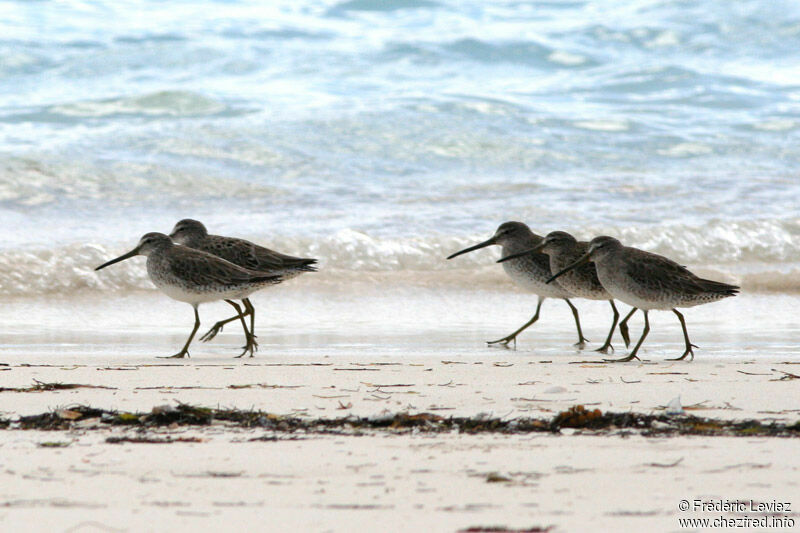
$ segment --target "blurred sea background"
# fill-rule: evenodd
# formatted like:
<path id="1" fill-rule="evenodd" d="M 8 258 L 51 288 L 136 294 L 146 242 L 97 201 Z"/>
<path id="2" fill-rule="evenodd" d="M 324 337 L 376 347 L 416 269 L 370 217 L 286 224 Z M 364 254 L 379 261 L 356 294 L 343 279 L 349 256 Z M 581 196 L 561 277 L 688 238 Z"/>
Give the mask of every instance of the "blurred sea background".
<path id="1" fill-rule="evenodd" d="M 799 292 L 800 283 L 800 3 L 786 0 L 478 1 L 467 0 L 225 1 L 5 1 L 0 6 L 0 294 L 17 297 L 47 294 L 65 297 L 109 290 L 152 289 L 140 260 L 128 261 L 97 276 L 94 266 L 133 247 L 145 231 L 169 231 L 181 217 L 200 218 L 213 233 L 241 236 L 290 254 L 320 257 L 321 272 L 291 282 L 296 289 L 313 282 L 347 295 L 359 279 L 385 285 L 393 280 L 454 288 L 512 288 L 494 261 L 498 253 L 478 252 L 446 263 L 445 255 L 490 236 L 503 220 L 521 220 L 541 235 L 559 228 L 584 239 L 603 233 L 674 259 L 696 271 L 741 284 L 746 292 Z"/>

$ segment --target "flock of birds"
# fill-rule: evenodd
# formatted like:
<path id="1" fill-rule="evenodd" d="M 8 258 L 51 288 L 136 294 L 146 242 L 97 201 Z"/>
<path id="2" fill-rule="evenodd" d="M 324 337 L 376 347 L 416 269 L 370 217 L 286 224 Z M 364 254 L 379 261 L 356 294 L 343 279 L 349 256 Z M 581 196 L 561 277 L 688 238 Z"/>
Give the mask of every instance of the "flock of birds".
<path id="1" fill-rule="evenodd" d="M 155 232 L 145 234 L 133 250 L 99 266 L 94 270 L 99 270 L 116 263 L 138 255 L 147 256 L 148 275 L 157 288 L 173 299 L 188 303 L 194 308 L 195 322 L 192 332 L 181 350 L 168 358 L 189 357 L 188 349 L 200 325 L 198 307 L 201 303 L 223 300 L 236 309 L 236 316 L 218 322 L 200 338 L 205 341 L 213 339 L 230 321 L 240 320 L 245 334 L 246 342 L 240 357 L 249 352 L 252 358 L 258 346 L 254 332 L 255 310 L 249 298 L 252 293 L 267 286 L 295 277 L 303 273 L 316 271 L 317 259 L 294 257 L 276 252 L 242 239 L 211 235 L 200 221 L 185 219 L 178 222 L 169 235 Z M 250 316 L 250 329 L 244 320 Z M 242 300 L 243 310 L 235 300 Z"/>
<path id="2" fill-rule="evenodd" d="M 644 330 L 633 350 L 626 357 L 606 361 L 621 362 L 639 359 L 637 354 L 650 329 L 648 315 L 649 310 L 671 310 L 677 315 L 683 330 L 685 350 L 678 360 L 694 355 L 683 315 L 676 309 L 712 302 L 738 293 L 739 287 L 698 277 L 684 267 L 665 257 L 623 245 L 614 237 L 600 236 L 589 242 L 579 241 L 564 231 L 554 231 L 543 237 L 532 232 L 527 225 L 519 222 L 507 222 L 500 225 L 490 239 L 452 254 L 447 259 L 492 245 L 502 246 L 502 258 L 498 261 L 516 284 L 538 295 L 537 311 L 530 320 L 512 334 L 488 343 L 509 345 L 524 330 L 538 320 L 543 301 L 547 298 L 562 298 L 572 310 L 578 332 L 577 346 L 583 347 L 586 342 L 581 329 L 578 309 L 569 301 L 572 297 L 609 301 L 613 312 L 612 325 L 605 342 L 597 351 L 607 354 L 620 316 L 614 301 L 618 300 L 633 307 L 619 324 L 619 329 L 627 348 L 630 344 L 627 322 L 638 309 L 644 313 Z M 223 300 L 237 310 L 234 316 L 218 322 L 200 338 L 204 341 L 212 340 L 229 322 L 240 320 L 247 341 L 239 358 L 248 353 L 252 358 L 258 347 L 255 332 L 255 310 L 249 297 L 253 292 L 307 272 L 316 272 L 317 259 L 289 256 L 238 238 L 210 235 L 204 225 L 197 220 L 185 219 L 177 223 L 170 234 L 146 233 L 134 249 L 97 267 L 95 271 L 138 255 L 147 256 L 148 275 L 157 288 L 173 299 L 189 303 L 194 308 L 195 324 L 183 348 L 169 358 L 189 357 L 188 349 L 200 326 L 198 307 L 201 303 Z M 249 329 L 245 319 L 250 316 Z"/>
<path id="3" fill-rule="evenodd" d="M 562 231 L 551 232 L 544 238 L 532 232 L 525 224 L 518 222 L 507 222 L 500 225 L 494 235 L 488 240 L 450 255 L 448 260 L 462 254 L 492 245 L 502 246 L 502 257 L 499 261 L 514 282 L 539 296 L 537 308 L 532 319 L 510 335 L 491 343 L 508 343 L 516 338 L 518 334 L 538 320 L 541 306 L 545 298 L 561 298 L 569 305 L 574 315 L 579 337 L 577 345 L 582 347 L 585 343 L 577 310 L 569 299 L 575 297 L 609 301 L 613 311 L 612 325 L 605 343 L 597 350 L 605 354 L 611 348 L 611 340 L 620 315 L 613 301 L 618 300 L 633 307 L 618 325 L 626 347 L 630 344 L 627 322 L 637 310 L 643 311 L 645 324 L 642 335 L 632 351 L 625 358 L 605 360 L 611 362 L 623 362 L 638 358 L 637 353 L 650 330 L 648 316 L 649 310 L 671 310 L 676 314 L 682 326 L 685 344 L 684 354 L 672 360 L 681 360 L 694 355 L 683 315 L 676 309 L 712 302 L 738 293 L 739 287 L 698 277 L 686 268 L 663 256 L 625 246 L 617 239 L 607 236 L 596 237 L 589 242 L 578 241 L 571 235 Z"/>

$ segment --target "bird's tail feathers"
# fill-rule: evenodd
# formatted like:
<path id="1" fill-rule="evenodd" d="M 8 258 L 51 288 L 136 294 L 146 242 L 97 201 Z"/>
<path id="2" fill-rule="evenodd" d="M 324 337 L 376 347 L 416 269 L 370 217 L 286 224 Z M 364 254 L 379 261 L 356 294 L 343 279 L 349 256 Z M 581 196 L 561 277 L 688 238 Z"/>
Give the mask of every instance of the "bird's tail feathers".
<path id="1" fill-rule="evenodd" d="M 699 279 L 698 282 L 704 290 L 726 296 L 734 296 L 739 293 L 740 287 L 738 286 L 706 279 Z"/>

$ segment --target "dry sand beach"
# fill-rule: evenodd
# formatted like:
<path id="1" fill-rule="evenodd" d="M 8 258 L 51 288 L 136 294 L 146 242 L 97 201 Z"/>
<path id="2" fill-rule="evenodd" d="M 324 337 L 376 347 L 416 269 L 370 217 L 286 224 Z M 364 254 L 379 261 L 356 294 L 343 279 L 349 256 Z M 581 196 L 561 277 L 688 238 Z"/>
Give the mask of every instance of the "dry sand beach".
<path id="1" fill-rule="evenodd" d="M 526 318 L 530 303 L 510 292 L 433 291 L 401 286 L 391 291 L 362 292 L 358 306 L 324 299 L 324 293 L 280 289 L 274 299 L 262 297 L 261 349 L 256 358 L 232 359 L 243 338 L 238 328 L 227 329 L 216 342 L 194 346 L 191 360 L 155 360 L 183 341 L 187 310 L 151 291 L 115 299 L 87 298 L 69 312 L 46 302 L 14 301 L 2 311 L 13 341 L 0 347 L 0 417 L 9 424 L 0 434 L 0 529 L 11 531 L 167 531 L 184 530 L 415 531 L 548 530 L 693 530 L 678 523 L 680 518 L 767 516 L 800 522 L 800 459 L 795 452 L 800 431 L 798 327 L 791 315 L 767 312 L 799 304 L 796 297 L 757 295 L 688 311 L 693 340 L 701 346 L 694 363 L 663 361 L 681 349 L 680 329 L 667 313 L 655 314 L 644 363 L 604 364 L 594 352 L 574 348 L 568 308 L 551 301 L 540 323 L 520 337 L 517 351 L 485 347 L 482 341 L 517 325 L 510 317 Z M 732 500 L 791 503 L 791 511 L 768 514 L 680 511 L 681 500 L 708 502 Z M 571 420 L 578 428 L 552 425 L 557 415 L 578 405 L 591 412 L 628 414 L 640 422 Z M 600 340 L 607 322 L 602 303 L 583 305 L 587 337 Z M 438 309 L 438 323 L 425 307 L 392 325 L 385 315 L 389 301 Z M 49 328 L 24 328 L 18 316 L 43 313 Z M 223 312 L 223 305 L 202 307 L 208 325 Z M 322 312 L 343 318 L 337 332 L 319 319 Z M 667 405 L 678 396 L 685 412 L 667 416 Z M 270 322 L 269 300 L 286 306 Z M 440 312 L 455 301 L 462 302 L 457 313 Z M 787 332 L 780 342 L 772 342 L 774 329 Z M 91 326 L 102 318 L 104 329 Z"/>

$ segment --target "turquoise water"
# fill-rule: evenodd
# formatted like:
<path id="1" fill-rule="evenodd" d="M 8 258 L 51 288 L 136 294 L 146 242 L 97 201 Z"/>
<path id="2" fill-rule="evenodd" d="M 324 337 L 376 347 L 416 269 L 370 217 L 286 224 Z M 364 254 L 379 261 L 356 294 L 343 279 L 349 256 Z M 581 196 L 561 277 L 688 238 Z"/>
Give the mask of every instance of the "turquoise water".
<path id="1" fill-rule="evenodd" d="M 447 273 L 491 261 L 487 253 L 450 266 L 441 258 L 476 239 L 486 239 L 504 220 L 523 220 L 540 233 L 562 228 L 585 238 L 604 232 L 693 266 L 711 269 L 754 289 L 800 290 L 800 3 L 791 1 L 506 1 L 353 0 L 342 2 L 99 2 L 0 1 L 0 224 L 0 284 L 4 293 L 23 294 L 46 287 L 63 292 L 103 286 L 90 269 L 113 253 L 129 248 L 147 231 L 169 231 L 176 220 L 189 216 L 203 220 L 213 232 L 245 236 L 291 253 L 314 253 L 333 271 L 426 271 Z M 124 287 L 142 285 L 142 265 L 130 265 L 114 282 Z M 57 269 L 59 280 L 42 280 Z"/>

